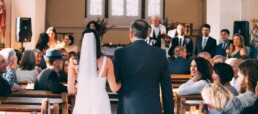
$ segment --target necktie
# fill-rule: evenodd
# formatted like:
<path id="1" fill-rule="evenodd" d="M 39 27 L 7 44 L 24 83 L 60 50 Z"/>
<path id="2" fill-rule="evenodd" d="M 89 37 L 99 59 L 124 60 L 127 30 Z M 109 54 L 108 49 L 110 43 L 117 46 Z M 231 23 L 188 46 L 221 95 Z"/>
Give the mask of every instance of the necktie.
<path id="1" fill-rule="evenodd" d="M 179 46 L 183 45 L 182 44 L 182 38 L 180 38 Z"/>
<path id="2" fill-rule="evenodd" d="M 223 49 L 226 49 L 226 43 L 223 43 Z"/>
<path id="3" fill-rule="evenodd" d="M 203 39 L 202 45 L 202 49 L 204 49 L 205 45 L 206 45 L 207 39 L 205 39 L 207 38 Z"/>

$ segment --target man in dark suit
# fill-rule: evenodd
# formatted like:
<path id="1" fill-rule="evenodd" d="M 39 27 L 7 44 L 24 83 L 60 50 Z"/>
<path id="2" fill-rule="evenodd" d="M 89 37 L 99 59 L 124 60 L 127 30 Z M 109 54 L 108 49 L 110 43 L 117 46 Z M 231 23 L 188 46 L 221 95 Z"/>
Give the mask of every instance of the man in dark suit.
<path id="1" fill-rule="evenodd" d="M 219 44 L 216 49 L 216 55 L 221 55 L 226 56 L 226 50 L 228 47 L 228 42 L 229 44 L 228 40 L 230 35 L 230 33 L 228 29 L 222 29 L 220 33 L 221 35 L 221 37 L 222 43 Z"/>
<path id="2" fill-rule="evenodd" d="M 209 36 L 210 30 L 210 25 L 208 24 L 204 24 L 202 27 L 202 36 L 196 38 L 196 43 L 195 41 L 194 47 L 193 54 L 195 58 L 200 52 L 206 52 L 210 53 L 212 57 L 215 55 L 216 51 L 216 40 L 213 38 Z"/>
<path id="3" fill-rule="evenodd" d="M 185 35 L 185 30 L 184 25 L 180 24 L 177 25 L 177 30 L 178 36 L 174 37 L 172 40 L 172 45 L 169 50 L 168 55 L 169 53 L 170 57 L 173 57 L 174 55 L 174 51 L 175 47 L 179 46 L 183 46 L 186 47 L 187 53 L 187 58 L 188 58 L 192 56 L 193 46 L 192 39 L 190 37 L 186 36 Z"/>
<path id="4" fill-rule="evenodd" d="M 67 91 L 67 87 L 59 83 L 59 78 L 57 73 L 60 68 L 61 68 L 63 63 L 62 59 L 62 55 L 60 50 L 56 49 L 49 49 L 46 51 L 45 60 L 47 64 L 47 68 L 42 71 L 39 75 L 37 80 L 36 80 L 34 89 L 37 90 L 45 90 L 50 91 L 54 93 L 60 93 L 65 92 Z"/>
<path id="5" fill-rule="evenodd" d="M 115 75 L 118 82 L 121 82 L 122 86 L 119 92 L 118 91 L 119 97 L 118 109 L 117 113 L 120 114 L 162 114 L 162 110 L 160 102 L 160 84 L 161 86 L 162 95 L 164 110 L 164 114 L 174 114 L 173 96 L 172 92 L 170 76 L 168 70 L 168 64 L 165 51 L 159 48 L 152 46 L 148 45 L 144 40 L 147 36 L 148 30 L 148 24 L 143 20 L 136 20 L 131 24 L 130 29 L 130 40 L 132 44 L 123 48 L 116 50 L 113 59 L 114 63 Z"/>
<path id="6" fill-rule="evenodd" d="M 169 63 L 169 70 L 170 74 L 190 74 L 190 68 L 191 60 L 187 59 L 186 60 L 187 53 L 185 52 L 187 52 L 185 47 L 183 46 L 178 46 L 174 49 L 175 59 L 170 62 Z"/>

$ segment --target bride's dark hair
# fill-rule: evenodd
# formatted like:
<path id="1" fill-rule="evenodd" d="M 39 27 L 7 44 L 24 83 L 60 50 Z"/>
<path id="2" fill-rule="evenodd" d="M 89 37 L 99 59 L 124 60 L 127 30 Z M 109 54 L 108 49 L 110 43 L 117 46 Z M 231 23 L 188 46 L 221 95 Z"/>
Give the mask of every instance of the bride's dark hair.
<path id="1" fill-rule="evenodd" d="M 80 55 L 82 42 L 84 37 L 83 37 L 85 33 L 93 33 L 95 37 L 96 43 L 96 55 L 97 59 L 101 57 L 103 55 L 101 51 L 101 46 L 100 37 L 98 33 L 96 33 L 98 32 L 92 29 L 86 29 L 88 30 L 84 30 L 82 34 L 82 36 L 80 40 L 80 43 L 78 55 L 78 60 L 80 60 Z"/>

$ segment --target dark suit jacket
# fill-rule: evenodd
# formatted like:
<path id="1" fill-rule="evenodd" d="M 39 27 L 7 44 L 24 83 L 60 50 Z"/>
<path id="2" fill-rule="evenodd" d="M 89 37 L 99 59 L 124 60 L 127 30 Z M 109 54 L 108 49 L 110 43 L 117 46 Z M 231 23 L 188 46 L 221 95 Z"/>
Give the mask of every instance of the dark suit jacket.
<path id="1" fill-rule="evenodd" d="M 202 36 L 199 37 L 198 38 L 197 36 L 196 41 L 194 45 L 194 48 L 193 53 L 194 57 L 198 57 L 196 56 L 201 52 L 209 52 L 211 55 L 211 57 L 215 57 L 214 56 L 216 52 L 216 46 L 217 48 L 216 41 L 214 38 L 210 37 L 209 38 L 203 50 L 202 47 Z"/>
<path id="2" fill-rule="evenodd" d="M 223 47 L 223 43 L 220 43 L 216 48 L 216 54 L 214 55 L 221 55 L 226 56 L 226 48 L 223 49 L 222 45 Z"/>
<path id="3" fill-rule="evenodd" d="M 186 47 L 187 53 L 187 57 L 188 59 L 191 55 L 192 56 L 193 49 L 193 45 L 192 40 L 190 37 L 186 36 L 184 37 L 183 46 Z M 177 36 L 173 38 L 172 41 L 172 45 L 169 50 L 168 55 L 169 53 L 170 57 L 173 57 L 174 55 L 174 51 L 175 47 L 179 46 L 179 40 L 178 36 Z"/>
<path id="4" fill-rule="evenodd" d="M 136 40 L 130 45 L 120 49 L 116 50 L 113 58 L 115 71 L 116 80 L 121 82 L 122 86 L 119 92 L 118 114 L 162 114 L 162 111 L 160 103 L 160 92 L 159 85 L 161 84 L 162 95 L 164 106 L 164 114 L 174 114 L 173 96 L 172 92 L 170 76 L 168 70 L 168 63 L 166 57 L 165 51 L 156 47 L 148 45 L 144 40 Z"/>
<path id="5" fill-rule="evenodd" d="M 8 81 L 3 78 L 1 74 L 0 77 L 0 97 L 8 97 L 12 95 L 10 84 L 9 85 Z"/>
<path id="6" fill-rule="evenodd" d="M 187 59 L 183 59 L 182 57 L 177 57 L 177 58 L 170 62 L 169 63 L 169 73 L 172 74 L 190 74 L 190 68 L 191 60 Z"/>
<path id="7" fill-rule="evenodd" d="M 62 84 L 59 83 L 59 79 L 57 74 L 53 69 L 47 68 L 48 69 L 44 69 L 39 75 L 38 79 L 36 80 L 34 90 L 45 90 L 50 91 L 54 93 L 60 93 L 65 92 L 67 91 L 67 87 Z"/>

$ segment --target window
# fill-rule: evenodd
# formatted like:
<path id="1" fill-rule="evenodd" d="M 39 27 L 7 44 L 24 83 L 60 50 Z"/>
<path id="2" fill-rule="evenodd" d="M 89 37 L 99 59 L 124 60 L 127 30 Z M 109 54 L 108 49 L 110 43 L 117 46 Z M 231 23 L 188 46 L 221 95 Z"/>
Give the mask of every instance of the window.
<path id="1" fill-rule="evenodd" d="M 138 19 L 145 19 L 150 22 L 150 19 L 153 14 L 158 14 L 162 16 L 160 17 L 164 17 L 164 4 L 165 0 L 85 0 L 85 17 L 89 20 L 96 20 L 99 16 L 99 18 L 103 18 L 104 17 L 109 19 L 109 23 L 111 24 L 122 25 L 126 25 L 130 24 L 133 20 Z"/>

